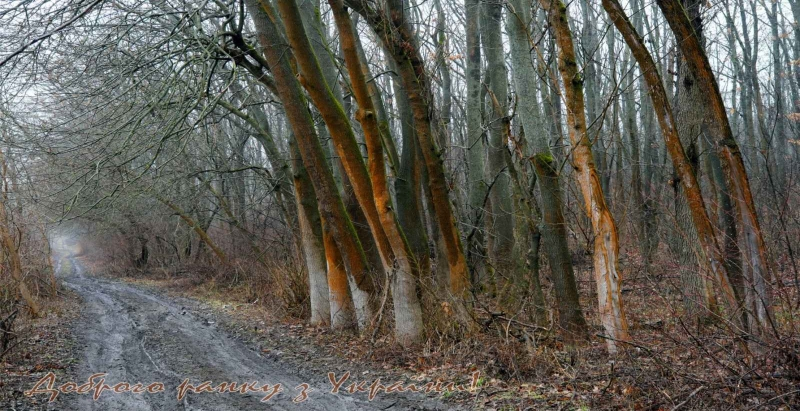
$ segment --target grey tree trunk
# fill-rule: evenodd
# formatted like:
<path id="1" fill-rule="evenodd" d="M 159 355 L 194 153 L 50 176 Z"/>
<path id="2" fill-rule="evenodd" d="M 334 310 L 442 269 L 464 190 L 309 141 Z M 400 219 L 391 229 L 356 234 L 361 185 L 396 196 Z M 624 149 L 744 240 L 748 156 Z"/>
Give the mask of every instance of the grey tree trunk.
<path id="1" fill-rule="evenodd" d="M 332 308 L 329 294 L 326 253 L 324 243 L 321 217 L 317 205 L 317 198 L 296 144 L 292 139 L 290 143 L 292 155 L 292 166 L 294 177 L 295 197 L 298 213 L 298 222 L 301 234 L 304 256 L 309 278 L 311 313 L 311 324 L 326 325 L 330 324 L 337 328 L 346 328 L 354 325 L 349 317 L 353 315 L 352 306 L 347 312 L 342 312 L 343 307 L 339 306 L 333 307 L 337 313 L 336 321 L 332 323 L 331 312 Z M 352 301 L 346 300 L 339 305 L 348 304 L 352 305 Z"/>
<path id="2" fill-rule="evenodd" d="M 698 238 L 689 214 L 689 208 L 676 174 L 673 178 L 673 187 L 675 207 L 675 217 L 678 230 L 674 233 L 673 244 L 681 266 L 681 285 L 684 307 L 688 315 L 695 321 L 702 321 L 709 318 L 715 308 L 710 284 L 706 280 L 706 275 L 700 272 L 697 257 L 700 252 L 698 248 Z M 677 126 L 681 142 L 696 176 L 700 169 L 700 142 L 705 126 L 706 113 L 701 108 L 705 106 L 705 100 L 695 78 L 681 57 L 678 62 L 678 73 L 677 94 L 674 109 L 676 118 L 680 119 Z M 702 36 L 702 24 L 699 0 L 684 0 L 684 6 L 691 17 L 696 32 Z"/>
<path id="3" fill-rule="evenodd" d="M 524 0 L 512 0 L 511 4 L 514 12 L 508 11 L 507 24 L 511 48 L 511 59 L 518 102 L 518 112 L 525 131 L 525 135 L 531 144 L 531 157 L 540 190 L 542 215 L 540 230 L 550 267 L 558 309 L 559 327 L 571 333 L 581 334 L 586 327 L 581 308 L 567 238 L 567 226 L 563 213 L 563 203 L 560 179 L 550 147 L 549 136 L 541 131 L 547 130 L 536 98 L 537 90 L 533 87 L 538 83 L 531 58 L 532 42 L 528 28 L 531 20 L 530 11 Z M 535 296 L 539 276 L 534 275 L 535 279 L 531 285 Z M 534 234 L 534 247 L 539 248 L 538 240 L 539 234 L 538 230 Z M 533 299 L 544 304 L 543 297 Z"/>
<path id="4" fill-rule="evenodd" d="M 507 116 L 508 108 L 508 76 L 502 42 L 502 3 L 495 1 L 485 1 L 483 5 L 481 37 L 487 64 L 487 74 L 490 80 L 487 102 L 489 115 L 487 119 L 489 132 L 488 147 L 488 165 L 486 179 L 490 183 L 491 224 L 487 230 L 492 237 L 489 258 L 494 270 L 502 276 L 511 277 L 513 267 L 514 233 L 513 208 L 511 193 L 511 182 L 506 169 L 509 160 Z"/>
<path id="5" fill-rule="evenodd" d="M 466 124 L 468 173 L 469 219 L 474 228 L 467 240 L 467 256 L 472 269 L 473 276 L 481 279 L 484 275 L 484 261 L 485 251 L 483 233 L 479 228 L 482 217 L 486 187 L 484 179 L 485 171 L 485 134 L 482 126 L 483 112 L 481 100 L 481 80 L 480 13 L 481 5 L 479 0 L 465 0 L 466 26 L 466 49 L 467 53 L 466 68 L 466 85 L 467 89 L 466 104 Z"/>
<path id="6" fill-rule="evenodd" d="M 400 83 L 400 79 L 394 78 L 392 82 L 401 128 L 402 151 L 399 166 L 398 177 L 394 183 L 396 194 L 399 221 L 414 252 L 422 272 L 430 272 L 430 254 L 426 229 L 426 225 L 423 220 L 422 190 L 420 170 L 417 166 L 421 160 L 417 155 L 418 150 L 413 121 L 413 114 L 405 91 Z M 437 272 L 440 265 L 446 275 L 446 264 L 437 264 Z M 389 66 L 394 68 L 395 64 L 391 61 Z M 442 285 L 446 286 L 446 281 Z"/>

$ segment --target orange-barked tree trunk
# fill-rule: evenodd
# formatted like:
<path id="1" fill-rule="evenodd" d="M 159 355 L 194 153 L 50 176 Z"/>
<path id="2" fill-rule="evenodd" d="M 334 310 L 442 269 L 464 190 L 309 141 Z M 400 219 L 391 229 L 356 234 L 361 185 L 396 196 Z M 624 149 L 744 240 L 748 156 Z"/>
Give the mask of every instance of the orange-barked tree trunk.
<path id="1" fill-rule="evenodd" d="M 364 129 L 370 161 L 370 173 L 366 168 L 352 127 L 341 105 L 335 100 L 305 33 L 299 11 L 294 1 L 278 2 L 278 8 L 285 23 L 288 38 L 299 66 L 301 81 L 324 120 L 361 208 L 364 212 L 377 245 L 386 273 L 395 276 L 393 283 L 397 338 L 404 343 L 416 341 L 422 334 L 421 310 L 412 273 L 411 263 L 413 256 L 395 219 L 387 184 L 380 131 L 376 119 L 376 113 L 364 79 L 353 37 L 350 19 L 343 7 L 333 3 L 337 23 L 348 69 L 359 106 L 357 117 Z"/>
<path id="2" fill-rule="evenodd" d="M 645 78 L 666 146 L 672 160 L 674 169 L 680 180 L 704 256 L 701 262 L 721 289 L 728 304 L 733 312 L 737 311 L 740 303 L 731 284 L 724 260 L 724 255 L 716 238 L 717 234 L 706 210 L 700 186 L 680 140 L 676 124 L 669 101 L 656 65 L 644 42 L 628 19 L 618 0 L 602 0 L 603 6 L 613 22 L 622 35 L 636 59 Z"/>
<path id="3" fill-rule="evenodd" d="M 608 337 L 606 341 L 609 352 L 614 353 L 617 348 L 616 342 L 629 340 L 628 326 L 623 309 L 621 290 L 622 275 L 618 267 L 618 254 L 619 250 L 617 229 L 613 218 L 607 206 L 595 166 L 591 149 L 591 142 L 587 134 L 586 118 L 584 108 L 583 81 L 578 69 L 566 6 L 559 0 L 540 0 L 541 6 L 545 9 L 558 46 L 558 64 L 565 90 L 565 102 L 567 113 L 568 134 L 573 146 L 572 162 L 584 199 L 586 211 L 591 220 L 595 236 L 593 260 L 599 307 L 600 318 Z"/>
<path id="4" fill-rule="evenodd" d="M 381 131 L 377 118 L 377 114 L 367 83 L 357 50 L 354 27 L 348 13 L 341 0 L 329 0 L 337 26 L 341 45 L 355 98 L 358 104 L 356 118 L 362 126 L 366 141 L 369 163 L 369 173 L 372 185 L 375 206 L 382 226 L 394 253 L 397 267 L 391 282 L 395 321 L 395 336 L 403 345 L 417 341 L 422 335 L 423 328 L 421 307 L 417 294 L 417 285 L 412 266 L 415 257 L 395 216 L 387 180 Z"/>
<path id="5" fill-rule="evenodd" d="M 375 291 L 373 281 L 363 249 L 349 215 L 346 210 L 315 128 L 305 96 L 292 68 L 291 63 L 293 55 L 276 22 L 265 12 L 272 7 L 267 2 L 256 0 L 246 0 L 245 4 L 254 22 L 266 59 L 275 78 L 275 86 L 296 140 L 304 165 L 310 176 L 318 201 L 318 208 L 325 225 L 336 243 L 352 289 L 365 294 L 368 300 L 375 300 Z M 356 307 L 365 326 L 372 314 L 366 313 L 368 305 L 364 304 L 360 307 Z M 329 284 L 332 302 L 342 296 L 333 294 L 339 291 L 331 282 L 331 274 L 329 270 Z M 336 307 L 331 306 L 333 319 Z M 331 263 L 330 257 L 328 263 L 330 271 Z"/>
<path id="6" fill-rule="evenodd" d="M 347 330 L 354 329 L 357 324 L 357 317 L 349 286 L 347 273 L 345 267 L 342 255 L 329 225 L 323 221 L 322 226 L 325 252 L 327 261 L 327 270 L 328 287 L 330 291 L 330 295 L 329 299 L 330 303 L 331 325 L 333 330 Z"/>
<path id="7" fill-rule="evenodd" d="M 746 291 L 748 305 L 747 310 L 752 312 L 751 320 L 754 331 L 759 332 L 771 328 L 775 331 L 771 313 L 771 299 L 768 287 L 769 269 L 766 249 L 741 152 L 733 135 L 719 87 L 704 49 L 693 29 L 680 2 L 676 0 L 656 0 L 656 1 L 677 39 L 678 46 L 708 101 L 712 133 L 721 152 L 722 165 L 726 175 L 726 179 L 735 203 L 742 233 L 742 247 L 750 284 Z"/>
<path id="8" fill-rule="evenodd" d="M 436 121 L 433 96 L 423 60 L 409 22 L 405 19 L 405 11 L 401 3 L 395 0 L 388 2 L 390 10 L 391 18 L 382 10 L 376 10 L 362 0 L 345 0 L 346 4 L 362 15 L 381 39 L 386 49 L 395 61 L 411 106 L 416 134 L 428 174 L 428 179 L 436 220 L 445 244 L 447 261 L 449 267 L 451 292 L 459 299 L 467 297 L 469 289 L 469 274 L 455 217 L 449 199 L 449 193 L 441 154 L 434 137 L 434 133 L 444 133 L 443 126 Z"/>

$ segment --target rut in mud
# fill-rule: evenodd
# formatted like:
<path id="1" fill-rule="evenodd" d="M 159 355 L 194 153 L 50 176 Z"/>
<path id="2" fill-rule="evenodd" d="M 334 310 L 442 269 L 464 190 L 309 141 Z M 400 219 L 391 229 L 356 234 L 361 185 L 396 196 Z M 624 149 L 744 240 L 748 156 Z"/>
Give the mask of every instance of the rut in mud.
<path id="1" fill-rule="evenodd" d="M 163 392 L 115 393 L 111 390 L 103 391 L 95 401 L 90 394 L 61 394 L 69 409 L 91 410 L 192 410 L 306 409 L 323 410 L 422 409 L 449 409 L 434 398 L 418 393 L 385 393 L 370 401 L 367 393 L 330 394 L 332 386 L 327 375 L 308 375 L 277 358 L 260 352 L 228 335 L 214 323 L 198 316 L 169 298 L 131 285 L 86 275 L 81 269 L 79 263 L 72 259 L 73 272 L 63 278 L 64 283 L 81 295 L 84 301 L 84 312 L 77 331 L 78 342 L 82 348 L 75 377 L 78 384 L 84 384 L 93 373 L 106 373 L 105 383 L 112 387 L 119 382 L 142 383 L 144 389 L 152 383 L 163 383 Z M 179 401 L 178 389 L 186 378 L 195 387 L 208 380 L 214 390 L 223 382 L 239 384 L 236 392 L 218 393 L 195 393 L 190 390 Z M 255 382 L 247 394 L 239 393 L 242 384 Z M 280 391 L 264 402 L 264 397 L 273 392 L 275 384 L 280 384 Z M 292 401 L 301 398 L 304 389 L 309 398 L 299 404 Z M 253 387 L 260 391 L 265 383 L 271 386 L 264 392 L 254 392 Z M 159 386 L 152 386 L 152 391 L 159 391 Z M 64 381 L 56 381 L 56 387 Z"/>

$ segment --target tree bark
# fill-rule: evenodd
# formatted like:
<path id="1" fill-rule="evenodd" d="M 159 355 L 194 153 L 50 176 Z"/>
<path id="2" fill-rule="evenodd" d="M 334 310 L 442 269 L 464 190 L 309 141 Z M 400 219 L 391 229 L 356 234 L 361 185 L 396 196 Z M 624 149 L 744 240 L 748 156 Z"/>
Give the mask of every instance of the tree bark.
<path id="1" fill-rule="evenodd" d="M 291 67 L 292 52 L 276 24 L 275 15 L 270 16 L 271 6 L 263 0 L 246 0 L 246 5 L 254 21 L 266 58 L 275 77 L 277 90 L 293 132 L 297 139 L 298 147 L 318 198 L 318 204 L 321 217 L 329 226 L 329 230 L 339 249 L 342 261 L 353 287 L 353 297 L 357 312 L 366 313 L 369 300 L 373 300 L 375 295 L 373 280 L 364 253 L 349 215 L 339 194 L 335 181 L 313 123 L 304 94 Z M 372 314 L 359 317 L 359 325 L 363 327 L 367 326 Z"/>
<path id="2" fill-rule="evenodd" d="M 471 225 L 475 228 L 467 240 L 467 255 L 475 277 L 483 278 L 485 248 L 483 234 L 480 225 L 482 219 L 486 186 L 484 179 L 485 169 L 484 161 L 485 151 L 485 134 L 482 126 L 483 112 L 481 101 L 481 61 L 480 32 L 480 0 L 465 0 L 465 7 L 466 19 L 465 23 L 466 41 L 466 113 L 467 163 L 468 167 L 467 176 L 469 213 L 468 217 Z"/>
<path id="3" fill-rule="evenodd" d="M 373 9 L 361 0 L 347 0 L 347 4 L 364 17 L 373 29 L 381 38 L 385 47 L 395 59 L 408 95 L 414 117 L 414 123 L 419 144 L 422 151 L 428 173 L 429 183 L 438 224 L 447 250 L 447 259 L 450 270 L 450 288 L 452 293 L 459 298 L 464 297 L 469 288 L 469 275 L 454 214 L 449 199 L 449 193 L 440 151 L 435 141 L 434 134 L 443 132 L 436 119 L 431 90 L 424 63 L 418 48 L 409 23 L 405 17 L 403 7 L 390 1 L 390 18 L 382 11 Z"/>
<path id="4" fill-rule="evenodd" d="M 559 327 L 571 338 L 586 336 L 586 323 L 581 309 L 578 292 L 567 239 L 567 225 L 563 213 L 563 195 L 556 163 L 550 149 L 548 135 L 542 132 L 545 128 L 539 109 L 534 87 L 537 81 L 531 59 L 532 43 L 528 29 L 528 25 L 531 18 L 529 8 L 523 0 L 512 0 L 513 11 L 508 11 L 508 29 L 511 46 L 512 63 L 518 103 L 518 110 L 525 132 L 526 138 L 531 141 L 532 153 L 530 160 L 536 175 L 541 197 L 542 216 L 540 232 L 534 233 L 534 244 L 538 248 L 538 237 L 542 235 L 545 251 L 550 265 L 558 309 Z"/>
<path id="5" fill-rule="evenodd" d="M 399 221 L 416 257 L 420 272 L 429 272 L 431 268 L 431 255 L 429 250 L 428 239 L 424 214 L 424 207 L 422 201 L 422 176 L 419 169 L 420 156 L 415 133 L 413 117 L 407 95 L 401 84 L 399 79 L 393 79 L 394 98 L 396 103 L 401 131 L 402 150 L 397 178 L 395 182 L 395 196 L 398 210 L 397 215 Z M 389 66 L 395 71 L 396 67 L 390 59 Z M 437 268 L 439 272 L 439 266 L 447 266 L 441 263 Z"/>
<path id="6" fill-rule="evenodd" d="M 674 185 L 676 224 L 673 241 L 681 268 L 680 275 L 684 306 L 689 316 L 697 322 L 702 322 L 709 319 L 715 309 L 715 302 L 711 285 L 697 269 L 698 263 L 698 239 L 691 223 L 689 206 L 684 199 L 681 185 L 676 182 L 681 176 L 673 176 Z M 680 54 L 677 60 L 678 68 L 677 91 L 673 107 L 676 118 L 681 120 L 677 125 L 678 134 L 692 170 L 696 177 L 700 174 L 700 160 L 701 152 L 700 143 L 708 116 L 705 110 L 704 97 L 692 73 L 686 65 L 684 56 Z M 690 16 L 696 33 L 702 37 L 702 20 L 699 0 L 682 0 Z"/>
<path id="7" fill-rule="evenodd" d="M 421 338 L 423 330 L 421 307 L 417 295 L 417 286 L 412 265 L 415 257 L 395 216 L 388 186 L 381 133 L 376 113 L 356 48 L 355 32 L 349 15 L 341 0 L 329 0 L 339 33 L 340 40 L 354 95 L 359 106 L 356 116 L 364 132 L 369 161 L 370 180 L 374 194 L 374 202 L 381 224 L 390 244 L 395 261 L 384 261 L 387 267 L 398 264 L 391 280 L 395 319 L 395 336 L 402 344 L 407 345 L 417 341 Z"/>
<path id="8" fill-rule="evenodd" d="M 303 31 L 301 17 L 294 1 L 278 1 L 278 8 L 285 23 L 287 38 L 291 46 L 298 64 L 300 81 L 304 86 L 321 115 L 331 136 L 337 153 L 341 160 L 348 178 L 352 185 L 357 201 L 364 213 L 379 250 L 385 270 L 389 272 L 394 264 L 395 255 L 386 232 L 380 221 L 380 214 L 376 206 L 374 189 L 357 141 L 351 125 L 342 107 L 332 94 L 308 39 Z M 370 115 L 375 116 L 374 109 Z"/>
<path id="9" fill-rule="evenodd" d="M 700 187 L 690 162 L 682 146 L 677 127 L 666 93 L 655 63 L 644 42 L 628 19 L 617 0 L 603 0 L 603 5 L 613 22 L 624 38 L 645 77 L 665 142 L 666 147 L 671 157 L 690 210 L 698 240 L 704 253 L 704 264 L 714 276 L 732 310 L 736 310 L 739 304 L 724 264 L 724 256 L 717 242 L 714 228 L 708 216 Z"/>
<path id="10" fill-rule="evenodd" d="M 333 325 L 331 314 L 333 308 L 330 299 L 329 281 L 327 271 L 327 254 L 324 244 L 322 222 L 318 207 L 317 197 L 295 141 L 290 141 L 292 156 L 292 169 L 294 177 L 295 199 L 298 212 L 298 221 L 301 234 L 303 250 L 309 279 L 309 283 L 311 310 L 311 324 Z M 336 294 L 336 308 L 338 312 L 346 308 L 352 309 L 349 292 L 342 296 Z M 346 328 L 353 324 L 349 320 L 353 314 L 351 310 L 347 315 L 348 321 L 337 321 L 334 328 Z M 338 258 L 334 263 L 337 270 L 343 270 L 337 248 L 336 253 Z"/>
<path id="11" fill-rule="evenodd" d="M 595 239 L 593 261 L 601 321 L 607 334 L 611 338 L 606 340 L 608 350 L 612 353 L 617 351 L 616 341 L 625 341 L 630 339 L 627 323 L 623 309 L 621 291 L 621 273 L 618 267 L 619 246 L 615 222 L 606 204 L 598 175 L 595 168 L 587 129 L 583 93 L 583 81 L 578 70 L 566 7 L 560 0 L 539 0 L 542 7 L 547 11 L 549 19 L 558 47 L 558 63 L 565 90 L 565 102 L 567 109 L 568 134 L 573 147 L 572 159 L 576 174 L 584 199 L 584 204 L 593 226 Z"/>
<path id="12" fill-rule="evenodd" d="M 496 104 L 490 104 L 491 109 L 487 117 L 489 136 L 487 148 L 488 172 L 486 180 L 491 182 L 489 197 L 491 209 L 491 224 L 487 230 L 492 239 L 489 258 L 494 270 L 500 273 L 502 277 L 513 277 L 509 271 L 513 270 L 514 230 L 512 195 L 510 186 L 512 183 L 506 170 L 509 155 L 507 147 L 509 138 L 507 123 L 508 99 L 508 71 L 505 64 L 501 27 L 503 6 L 498 0 L 483 0 L 481 27 L 481 38 L 487 65 L 486 69 L 489 80 L 488 90 L 491 95 L 488 101 L 496 101 Z"/>
<path id="13" fill-rule="evenodd" d="M 732 132 L 720 91 L 706 54 L 681 5 L 677 0 L 656 0 L 678 41 L 678 45 L 708 101 L 709 106 L 712 134 L 722 155 L 721 159 L 727 182 L 735 202 L 741 228 L 745 262 L 749 269 L 749 283 L 748 292 L 752 293 L 748 309 L 752 310 L 755 332 L 762 331 L 774 326 L 771 316 L 771 299 L 768 287 L 769 268 L 765 246 L 748 178 L 740 150 Z"/>
<path id="14" fill-rule="evenodd" d="M 347 331 L 355 328 L 357 324 L 357 315 L 354 305 L 345 264 L 338 245 L 328 225 L 323 220 L 323 234 L 325 254 L 327 262 L 327 278 L 328 282 L 331 320 L 331 328 L 335 330 L 343 330 Z"/>

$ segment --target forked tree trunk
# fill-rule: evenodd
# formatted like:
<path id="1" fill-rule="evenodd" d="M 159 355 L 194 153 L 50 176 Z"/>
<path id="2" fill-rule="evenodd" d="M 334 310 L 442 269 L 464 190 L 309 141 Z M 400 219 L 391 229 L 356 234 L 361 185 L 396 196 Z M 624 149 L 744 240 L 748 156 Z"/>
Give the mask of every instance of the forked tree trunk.
<path id="1" fill-rule="evenodd" d="M 446 255 L 450 271 L 450 290 L 458 298 L 465 297 L 469 287 L 469 275 L 454 214 L 449 199 L 449 193 L 440 151 L 435 141 L 434 133 L 443 131 L 436 120 L 432 94 L 424 63 L 409 23 L 405 17 L 405 10 L 395 1 L 390 2 L 391 19 L 382 11 L 373 9 L 361 0 L 349 0 L 345 2 L 364 17 L 383 42 L 396 62 L 411 104 L 417 137 L 426 164 L 433 204 L 438 223 L 447 251 Z"/>
<path id="2" fill-rule="evenodd" d="M 630 339 L 622 302 L 621 287 L 622 275 L 618 267 L 619 244 L 615 222 L 606 204 L 599 177 L 595 168 L 587 129 L 583 93 L 583 81 L 577 65 L 566 6 L 559 0 L 540 0 L 542 7 L 547 11 L 549 19 L 558 47 L 558 64 L 565 90 L 565 103 L 567 110 L 568 133 L 573 147 L 573 165 L 584 199 L 586 211 L 591 220 L 595 238 L 593 260 L 599 307 L 600 318 L 608 337 L 606 341 L 609 352 L 614 353 L 617 349 L 617 341 L 626 341 Z"/>
<path id="3" fill-rule="evenodd" d="M 357 310 L 363 313 L 367 311 L 367 302 L 375 296 L 373 280 L 364 253 L 349 215 L 340 196 L 330 168 L 313 123 L 304 94 L 291 67 L 292 53 L 277 25 L 274 14 L 270 17 L 266 11 L 271 11 L 271 6 L 263 0 L 246 0 L 245 4 L 252 17 L 268 62 L 275 78 L 277 91 L 298 144 L 299 150 L 317 195 L 321 218 L 328 222 L 329 230 L 339 249 L 342 263 L 352 281 L 347 281 L 355 285 L 352 291 L 356 293 L 353 298 Z M 371 318 L 363 316 L 358 319 L 362 327 L 367 325 Z"/>
<path id="4" fill-rule="evenodd" d="M 689 160 L 685 153 L 678 134 L 677 125 L 671 109 L 665 89 L 655 63 L 644 42 L 628 19 L 617 0 L 603 0 L 603 5 L 612 21 L 623 36 L 644 75 L 659 122 L 667 149 L 671 157 L 675 171 L 679 176 L 701 248 L 704 253 L 703 265 L 712 273 L 732 310 L 737 310 L 739 305 L 734 289 L 731 285 L 724 261 L 724 256 L 717 242 L 714 227 L 707 214 L 701 190 Z"/>
<path id="5" fill-rule="evenodd" d="M 511 0 L 513 10 L 508 11 L 508 27 L 511 49 L 514 78 L 519 104 L 518 111 L 527 138 L 531 141 L 532 153 L 531 159 L 541 195 L 541 206 L 542 212 L 541 235 L 550 266 L 558 310 L 559 327 L 571 338 L 583 337 L 586 333 L 586 324 L 580 305 L 579 296 L 567 240 L 567 226 L 563 213 L 563 196 L 556 162 L 551 152 L 549 144 L 549 136 L 544 132 L 545 128 L 539 109 L 534 87 L 537 80 L 530 54 L 533 44 L 528 29 L 530 18 L 530 9 L 524 0 Z M 534 242 L 538 248 L 538 239 Z"/>
<path id="6" fill-rule="evenodd" d="M 726 175 L 726 179 L 736 206 L 742 232 L 741 240 L 744 253 L 744 264 L 748 267 L 749 281 L 747 292 L 753 297 L 747 299 L 752 302 L 747 308 L 753 312 L 754 333 L 774 327 L 771 314 L 771 299 L 768 287 L 769 270 L 766 249 L 742 156 L 732 132 L 718 84 L 712 70 L 703 46 L 695 34 L 682 6 L 678 0 L 656 0 L 678 41 L 678 45 L 688 66 L 693 73 L 708 101 L 712 134 L 721 152 L 722 165 Z"/>
<path id="7" fill-rule="evenodd" d="M 417 294 L 417 286 L 413 267 L 414 255 L 395 216 L 388 185 L 384 160 L 384 153 L 381 143 L 381 132 L 377 119 L 376 111 L 371 98 L 356 47 L 355 32 L 349 15 L 341 0 L 329 0 L 337 27 L 342 48 L 354 95 L 359 106 L 356 117 L 363 129 L 368 152 L 370 176 L 374 199 L 374 205 L 377 210 L 381 225 L 389 241 L 396 261 L 384 261 L 387 267 L 397 264 L 391 283 L 395 318 L 395 336 L 403 344 L 410 344 L 420 339 L 423 329 L 421 308 Z"/>

